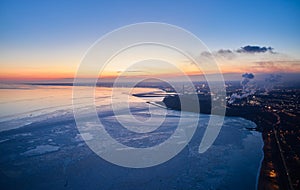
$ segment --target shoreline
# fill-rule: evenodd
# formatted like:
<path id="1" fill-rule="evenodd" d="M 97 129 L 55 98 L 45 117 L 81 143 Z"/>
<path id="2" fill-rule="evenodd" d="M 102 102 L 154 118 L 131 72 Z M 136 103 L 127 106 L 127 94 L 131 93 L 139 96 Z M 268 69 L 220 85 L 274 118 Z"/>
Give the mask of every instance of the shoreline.
<path id="1" fill-rule="evenodd" d="M 289 177 L 286 170 L 282 161 L 283 157 L 279 155 L 278 144 L 272 131 L 277 131 L 274 127 L 278 122 L 278 117 L 276 117 L 274 113 L 269 110 L 265 110 L 263 107 L 246 105 L 241 106 L 227 105 L 226 108 L 225 116 L 234 117 L 240 117 L 246 119 L 255 123 L 257 127 L 249 130 L 261 132 L 262 136 L 263 144 L 262 150 L 264 154 L 261 164 L 260 174 L 258 178 L 258 184 L 257 189 L 261 190 L 268 189 L 293 189 L 288 179 Z M 182 111 L 180 103 L 180 99 L 178 95 L 174 96 L 165 97 L 163 102 L 167 107 L 169 109 L 175 110 Z M 200 110 L 197 111 L 197 113 L 206 114 L 211 114 L 211 108 L 208 102 L 210 102 L 209 98 L 204 99 L 200 97 L 199 100 L 199 104 L 203 105 Z M 183 110 L 185 111 L 196 112 L 192 109 L 188 110 Z M 190 108 L 187 104 L 183 109 Z M 188 96 L 183 98 L 189 98 Z"/>
<path id="2" fill-rule="evenodd" d="M 31 128 L 16 129 L 16 132 L 28 135 L 26 136 L 19 135 L 3 144 L 7 149 L 7 153 L 2 157 L 9 157 L 10 154 L 21 153 L 16 162 L 5 162 L 2 164 L 7 166 L 7 170 L 11 170 L 12 163 L 25 163 L 17 167 L 26 175 L 22 176 L 16 180 L 18 187 L 22 186 L 27 188 L 34 189 L 33 185 L 40 185 L 42 175 L 45 168 L 47 172 L 43 177 L 47 179 L 55 175 L 55 178 L 51 182 L 54 187 L 58 188 L 66 186 L 76 189 L 77 185 L 80 180 L 85 181 L 94 177 L 100 179 L 89 183 L 92 187 L 96 187 L 100 185 L 104 190 L 112 184 L 116 184 L 116 187 L 123 187 L 124 189 L 133 189 L 129 186 L 124 188 L 122 181 L 114 179 L 121 177 L 127 184 L 136 184 L 137 177 L 140 182 L 148 187 L 147 189 L 155 189 L 159 186 L 164 189 L 170 189 L 173 187 L 177 187 L 181 189 L 190 189 L 194 188 L 207 189 L 210 187 L 222 187 L 222 185 L 227 185 L 232 189 L 240 189 L 247 183 L 246 189 L 255 189 L 256 175 L 256 169 L 259 165 L 260 157 L 255 162 L 255 172 L 251 172 L 251 177 L 248 177 L 251 166 L 246 163 L 251 163 L 256 154 L 251 153 L 252 150 L 261 155 L 259 148 L 262 144 L 259 133 L 245 131 L 239 124 L 233 126 L 227 122 L 228 130 L 225 130 L 220 136 L 217 145 L 212 147 L 204 156 L 198 154 L 199 138 L 194 138 L 190 145 L 186 147 L 180 154 L 169 161 L 165 165 L 143 169 L 144 170 L 119 168 L 102 160 L 96 155 L 89 149 L 79 137 L 76 129 L 73 120 L 65 121 L 65 116 L 60 119 L 53 119 L 43 122 L 31 125 Z M 41 159 L 38 166 L 34 168 L 33 173 L 40 175 L 34 176 L 29 175 L 25 172 L 32 171 L 28 164 L 36 164 L 35 159 Z M 110 178 L 103 178 L 98 169 L 111 172 Z M 12 179 L 8 176 L 6 181 L 2 182 L 3 186 L 10 187 Z M 68 158 L 70 155 L 72 159 L 65 162 L 58 162 L 62 157 Z M 23 148 L 17 151 L 10 148 L 17 146 L 22 143 Z M 87 169 L 87 175 L 71 175 L 74 174 L 84 172 L 83 168 Z M 237 132 L 237 138 L 228 138 L 233 132 Z M 52 168 L 67 168 L 63 173 Z M 200 129 L 196 135 L 202 136 L 204 127 Z M 177 121 L 176 117 L 169 117 L 174 123 L 173 127 Z M 219 179 L 224 178 L 224 182 L 214 180 L 217 175 Z M 223 146 L 232 143 L 236 144 L 233 147 Z M 233 175 L 236 177 L 230 177 L 231 175 L 224 175 L 223 171 Z M 26 179 L 31 179 L 33 183 L 27 184 Z M 12 131 L 4 136 L 14 135 Z M 255 146 L 255 142 L 259 142 L 260 146 Z M 244 150 L 242 143 L 248 148 Z M 207 171 L 207 173 L 199 172 L 200 170 Z M 253 124 L 247 122 L 250 128 Z M 255 137 L 249 133 L 256 133 Z M 41 147 L 38 145 L 52 145 Z M 247 162 L 239 162 L 241 159 Z M 247 167 L 241 171 L 241 167 Z M 235 130 L 238 126 L 240 130 Z M 253 142 L 253 138 L 258 140 Z M 130 172 L 129 179 L 127 173 Z M 49 185 L 46 180 L 45 185 Z M 33 140 L 35 143 L 28 142 Z M 240 121 L 241 124 L 246 121 Z M 200 156 L 205 159 L 199 159 Z M 241 176 L 238 171 L 242 172 Z M 56 150 L 58 146 L 60 150 Z M 245 183 L 242 183 L 244 178 Z M 24 182 L 21 180 L 25 178 Z"/>
<path id="3" fill-rule="evenodd" d="M 247 114 L 250 112 L 243 112 L 235 111 L 231 112 L 231 115 L 225 115 L 231 117 L 240 117 L 246 119 L 255 123 L 257 128 L 246 128 L 247 130 L 261 132 L 262 134 L 261 136 L 263 141 L 263 145 L 262 149 L 263 153 L 263 156 L 260 163 L 260 170 L 258 171 L 257 184 L 257 189 L 269 189 L 275 185 L 279 188 L 279 187 L 285 189 L 289 189 L 286 184 L 284 177 L 284 169 L 281 165 L 281 161 L 277 149 L 277 145 L 275 139 L 274 134 L 270 132 L 273 128 L 272 124 L 276 123 L 276 118 L 274 114 L 270 111 L 263 108 L 259 109 L 256 107 L 254 108 L 256 111 L 251 114 Z M 162 108 L 169 109 L 164 102 L 159 102 L 161 103 L 155 102 L 156 103 L 151 102 L 145 102 Z M 270 173 L 273 169 L 278 172 L 276 177 L 270 177 Z M 153 90 L 152 95 L 159 88 L 153 87 L 146 87 Z M 274 162 L 275 166 L 269 167 L 270 160 Z M 5 132 L 9 131 L 19 129 L 18 127 L 14 129 L 9 129 L 1 132 L 7 133 Z M 160 98 L 161 97 L 165 97 L 169 94 L 161 94 Z M 22 128 L 26 128 L 26 125 L 21 127 Z M 143 88 L 142 86 L 137 88 Z M 241 114 L 239 115 L 233 115 L 235 114 Z M 158 97 L 154 95 L 153 97 Z M 207 114 L 206 112 L 202 114 Z M 143 96 L 145 96 L 145 92 Z M 134 96 L 133 94 L 130 95 Z M 28 125 L 31 126 L 31 124 Z"/>

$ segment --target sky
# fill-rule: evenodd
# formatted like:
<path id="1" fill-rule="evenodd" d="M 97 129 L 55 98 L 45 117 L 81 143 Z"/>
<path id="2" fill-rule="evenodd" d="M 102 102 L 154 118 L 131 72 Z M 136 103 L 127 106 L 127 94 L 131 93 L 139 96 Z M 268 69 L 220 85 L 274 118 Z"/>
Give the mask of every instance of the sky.
<path id="1" fill-rule="evenodd" d="M 161 22 L 176 25 L 190 31 L 203 41 L 211 51 L 210 55 L 215 56 L 223 73 L 241 73 L 245 72 L 266 73 L 282 72 L 289 73 L 300 73 L 300 1 L 272 0 L 233 1 L 235 0 L 219 1 L 215 0 L 207 1 L 196 0 L 192 1 L 173 1 L 169 0 L 161 1 L 157 0 L 149 1 L 75 1 L 56 1 L 0 0 L 0 79 L 5 80 L 14 79 L 14 80 L 64 78 L 72 78 L 80 62 L 88 48 L 98 39 L 105 34 L 113 30 L 126 25 L 142 22 Z M 194 73 L 189 69 L 187 72 Z M 121 71 L 116 70 L 115 74 Z"/>

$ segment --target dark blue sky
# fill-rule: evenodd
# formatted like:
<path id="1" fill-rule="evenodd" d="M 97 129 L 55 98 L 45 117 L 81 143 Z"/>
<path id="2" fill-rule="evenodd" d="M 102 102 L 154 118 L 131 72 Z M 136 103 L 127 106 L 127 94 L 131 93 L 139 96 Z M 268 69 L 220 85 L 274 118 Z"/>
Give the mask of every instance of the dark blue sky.
<path id="1" fill-rule="evenodd" d="M 278 50 L 293 54 L 299 53 L 300 35 L 300 1 L 277 1 L 279 0 L 265 1 L 260 0 L 252 1 L 198 1 L 161 1 L 157 0 L 151 1 L 52 1 L 26 1 L 2 0 L 0 5 L 1 15 L 1 48 L 13 48 L 17 46 L 42 46 L 45 48 L 59 45 L 66 46 L 70 45 L 91 43 L 103 34 L 121 26 L 138 22 L 150 21 L 163 22 L 177 25 L 187 29 L 195 34 L 207 44 L 210 49 L 231 48 L 237 48 L 247 44 L 271 46 Z"/>

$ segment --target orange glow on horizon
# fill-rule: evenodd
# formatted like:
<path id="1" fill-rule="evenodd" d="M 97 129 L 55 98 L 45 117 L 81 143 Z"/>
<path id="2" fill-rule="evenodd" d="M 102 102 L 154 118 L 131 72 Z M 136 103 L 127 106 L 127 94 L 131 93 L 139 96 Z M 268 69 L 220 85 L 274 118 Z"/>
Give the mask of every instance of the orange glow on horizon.
<path id="1" fill-rule="evenodd" d="M 49 80 L 74 79 L 75 75 L 75 73 L 70 73 L 72 72 L 66 73 L 60 73 L 44 72 L 40 72 L 38 73 L 25 73 L 21 74 L 11 73 L 0 73 L 0 81 L 22 81 Z M 178 73 L 169 73 L 171 74 L 167 74 L 161 75 L 160 74 L 154 75 L 149 75 L 150 78 L 155 77 L 161 77 L 161 76 L 165 78 L 170 77 L 177 77 L 182 75 Z M 114 79 L 118 77 L 120 75 L 116 74 L 104 74 L 106 75 L 102 75 L 98 78 L 105 79 Z M 189 76 L 201 76 L 205 75 L 203 73 L 195 72 L 188 72 L 190 73 L 185 73 Z M 244 72 L 242 71 L 238 72 L 222 72 L 222 74 L 241 74 Z M 144 76 L 146 75 L 131 75 L 133 76 L 128 76 L 128 78 L 132 78 L 132 79 Z M 82 76 L 79 78 L 84 78 L 88 79 L 90 78 L 94 78 L 94 76 L 84 75 L 86 76 Z M 273 72 L 262 72 L 260 73 L 255 73 L 258 74 L 269 74 Z M 296 72 L 290 72 L 293 73 L 298 73 Z M 209 74 L 213 74 L 215 73 L 211 73 Z"/>
<path id="2" fill-rule="evenodd" d="M 70 72 L 58 72 L 48 71 L 50 72 L 44 71 L 29 72 L 25 72 L 19 71 L 20 72 L 15 71 L 5 72 L 1 71 L 0 74 L 0 80 L 43 80 L 67 78 L 74 78 L 74 73 Z"/>
<path id="3" fill-rule="evenodd" d="M 42 80 L 50 80 L 73 79 L 76 75 L 76 67 L 51 67 L 47 68 L 45 67 L 43 68 L 20 68 L 16 69 L 10 68 L 3 68 L 0 72 L 0 81 L 19 81 Z M 279 72 L 290 73 L 300 73 L 300 66 L 289 67 L 289 69 L 269 68 L 263 68 L 259 69 L 255 68 L 249 69 L 249 65 L 238 66 L 234 66 L 230 65 L 220 64 L 219 69 L 222 74 L 240 74 L 251 71 L 257 74 L 267 74 Z M 114 79 L 121 75 L 122 76 L 134 79 L 135 78 L 148 76 L 150 77 L 165 77 L 163 78 L 172 77 L 178 77 L 183 76 L 181 72 L 170 71 L 166 71 L 162 70 L 160 71 L 154 72 L 148 75 L 147 73 L 129 73 L 109 70 L 103 72 L 100 76 L 100 78 L 105 79 Z M 199 70 L 197 70 L 190 68 L 182 68 L 182 72 L 189 76 L 202 76 L 205 74 Z M 81 74 L 80 78 L 93 78 L 98 77 L 87 72 L 86 74 Z M 210 73 L 204 73 L 207 74 L 216 74 L 216 72 L 212 72 Z"/>

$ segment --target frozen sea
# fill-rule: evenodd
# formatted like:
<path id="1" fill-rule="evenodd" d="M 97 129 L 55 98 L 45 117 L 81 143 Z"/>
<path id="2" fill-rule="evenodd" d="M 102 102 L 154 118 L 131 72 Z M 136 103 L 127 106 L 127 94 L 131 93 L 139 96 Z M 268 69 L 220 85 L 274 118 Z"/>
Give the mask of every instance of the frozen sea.
<path id="1" fill-rule="evenodd" d="M 192 139 L 179 154 L 166 162 L 156 166 L 145 168 L 126 168 L 111 163 L 101 158 L 90 149 L 83 139 L 87 141 L 92 141 L 96 138 L 86 122 L 87 130 L 80 135 L 75 122 L 72 107 L 72 88 L 67 86 L 1 85 L 0 93 L 0 185 L 0 189 L 20 189 L 24 190 L 45 189 L 135 189 L 206 189 L 256 189 L 258 175 L 263 154 L 262 150 L 263 142 L 260 133 L 247 130 L 246 127 L 256 127 L 253 122 L 237 117 L 225 117 L 225 121 L 220 133 L 213 145 L 203 154 L 198 153 L 198 148 L 209 119 L 208 115 L 198 115 L 200 122 Z M 110 97 L 111 89 L 98 87 L 96 91 L 96 97 L 95 101 L 98 113 L 103 123 L 121 143 L 141 148 L 145 145 L 154 145 L 161 140 L 171 135 L 178 122 L 180 112 L 157 107 L 146 103 L 146 101 L 157 101 L 157 97 L 144 99 L 131 96 L 128 98 L 131 114 L 140 121 L 147 121 L 150 117 L 155 123 L 164 117 L 168 120 L 162 124 L 167 126 L 150 135 L 142 134 L 138 137 L 134 134 L 118 135 L 119 131 L 114 129 L 117 115 L 112 114 L 110 103 Z M 156 89 L 136 88 L 133 93 L 138 93 L 156 91 Z M 129 117 L 120 112 L 119 116 L 126 122 L 130 122 Z M 85 101 L 83 96 L 81 104 L 76 106 L 85 107 Z M 196 116 L 191 113 L 186 113 L 184 117 Z M 120 88 L 117 93 L 124 94 L 124 89 Z"/>

